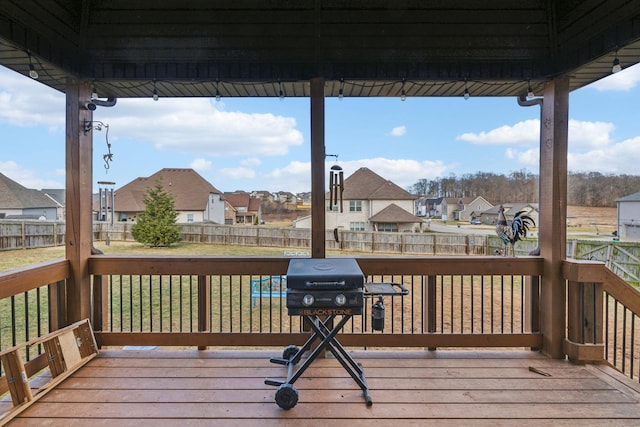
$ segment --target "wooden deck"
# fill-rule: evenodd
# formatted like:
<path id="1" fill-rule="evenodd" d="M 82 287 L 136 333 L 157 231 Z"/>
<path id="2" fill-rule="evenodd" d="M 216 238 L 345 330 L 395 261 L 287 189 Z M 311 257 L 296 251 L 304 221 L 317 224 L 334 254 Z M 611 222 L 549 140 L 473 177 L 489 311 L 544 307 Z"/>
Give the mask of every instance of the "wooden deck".
<path id="1" fill-rule="evenodd" d="M 264 384 L 265 377 L 280 378 L 286 377 L 286 367 L 270 363 L 268 358 L 280 355 L 281 351 L 106 350 L 11 421 L 10 426 L 185 426 L 302 426 L 323 424 L 332 426 L 447 425 L 497 426 L 506 425 L 599 425 L 640 425 L 640 386 L 607 366 L 579 365 L 546 358 L 535 352 L 519 351 L 355 351 L 353 356 L 363 365 L 374 403 L 370 408 L 365 405 L 361 390 L 336 360 L 331 357 L 316 360 L 294 384 L 299 391 L 299 403 L 290 410 L 281 410 L 274 401 L 276 388 Z"/>

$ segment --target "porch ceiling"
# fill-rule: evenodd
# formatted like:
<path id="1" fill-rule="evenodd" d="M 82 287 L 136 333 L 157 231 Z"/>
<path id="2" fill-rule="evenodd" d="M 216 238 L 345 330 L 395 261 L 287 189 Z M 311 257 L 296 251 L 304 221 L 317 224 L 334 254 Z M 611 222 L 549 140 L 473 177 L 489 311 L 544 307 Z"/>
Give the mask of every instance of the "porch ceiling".
<path id="1" fill-rule="evenodd" d="M 0 64 L 28 75 L 30 51 L 41 82 L 64 92 L 67 76 L 93 81 L 101 97 L 150 97 L 155 83 L 158 94 L 171 97 L 236 96 L 309 96 L 309 78 L 321 76 L 327 80 L 325 95 L 355 97 L 399 96 L 404 89 L 407 96 L 462 96 L 466 84 L 473 96 L 513 96 L 525 94 L 529 85 L 539 93 L 544 81 L 559 75 L 569 75 L 572 91 L 610 74 L 616 50 L 623 68 L 640 61 L 640 2 L 625 0 L 567 0 L 423 1 L 271 0 L 225 0 L 211 1 L 155 0 L 138 1 L 120 0 L 5 0 L 0 3 Z"/>

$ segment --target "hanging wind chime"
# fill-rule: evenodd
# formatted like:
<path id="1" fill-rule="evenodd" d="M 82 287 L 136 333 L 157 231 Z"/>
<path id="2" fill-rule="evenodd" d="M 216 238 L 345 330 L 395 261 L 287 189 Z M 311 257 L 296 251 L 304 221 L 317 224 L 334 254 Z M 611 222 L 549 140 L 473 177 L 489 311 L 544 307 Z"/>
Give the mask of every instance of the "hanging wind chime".
<path id="1" fill-rule="evenodd" d="M 343 210 L 343 202 L 344 180 L 344 174 L 342 168 L 336 163 L 332 166 L 330 170 L 329 185 L 329 189 L 330 203 L 332 207 L 339 204 L 339 209 L 342 214 Z M 337 162 L 337 155 L 326 155 L 335 157 Z"/>

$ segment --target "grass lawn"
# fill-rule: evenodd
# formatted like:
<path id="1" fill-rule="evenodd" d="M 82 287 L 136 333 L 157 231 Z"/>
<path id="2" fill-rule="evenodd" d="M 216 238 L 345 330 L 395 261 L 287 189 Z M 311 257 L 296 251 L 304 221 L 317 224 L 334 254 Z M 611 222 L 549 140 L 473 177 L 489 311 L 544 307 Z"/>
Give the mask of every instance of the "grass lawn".
<path id="1" fill-rule="evenodd" d="M 161 255 L 172 255 L 199 256 L 203 255 L 234 256 L 283 256 L 286 250 L 293 250 L 289 248 L 239 246 L 204 244 L 180 243 L 167 248 L 148 248 L 138 243 L 132 242 L 112 242 L 108 247 L 102 242 L 96 242 L 95 247 L 106 254 L 115 255 L 146 255 L 150 256 Z M 0 252 L 0 272 L 65 257 L 65 246 L 7 251 Z"/>

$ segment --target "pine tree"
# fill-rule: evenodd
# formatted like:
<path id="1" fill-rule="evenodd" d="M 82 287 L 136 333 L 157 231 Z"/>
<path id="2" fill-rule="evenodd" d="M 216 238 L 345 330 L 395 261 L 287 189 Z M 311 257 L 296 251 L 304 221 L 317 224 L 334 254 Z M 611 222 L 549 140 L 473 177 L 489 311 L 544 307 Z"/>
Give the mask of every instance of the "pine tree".
<path id="1" fill-rule="evenodd" d="M 171 194 L 166 192 L 163 187 L 160 181 L 155 187 L 148 189 L 144 197 L 145 211 L 137 217 L 136 223 L 132 226 L 131 231 L 133 238 L 138 242 L 151 247 L 155 247 L 168 246 L 180 240 L 179 230 L 176 224 L 178 214 L 175 210 L 175 203 Z"/>

